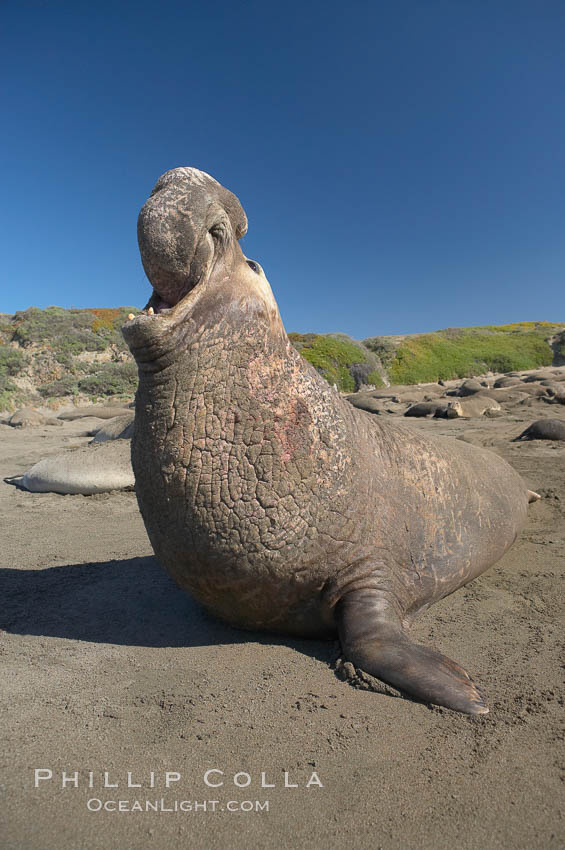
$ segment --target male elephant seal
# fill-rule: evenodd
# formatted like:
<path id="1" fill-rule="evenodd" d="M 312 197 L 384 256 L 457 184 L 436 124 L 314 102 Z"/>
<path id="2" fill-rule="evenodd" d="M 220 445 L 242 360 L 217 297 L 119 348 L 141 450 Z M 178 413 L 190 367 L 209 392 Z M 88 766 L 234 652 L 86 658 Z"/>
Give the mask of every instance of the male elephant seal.
<path id="1" fill-rule="evenodd" d="M 139 366 L 132 458 L 140 507 L 155 554 L 174 579 L 212 612 L 237 626 L 315 637 L 340 635 L 344 659 L 417 699 L 475 715 L 488 712 L 484 698 L 465 670 L 444 655 L 411 641 L 407 628 L 417 614 L 482 573 L 513 544 L 527 516 L 528 490 L 518 474 L 497 455 L 449 438 L 429 438 L 358 410 L 337 394 L 289 343 L 270 287 L 260 266 L 243 255 L 237 240 L 246 232 L 246 216 L 236 197 L 203 171 L 179 167 L 161 176 L 139 216 L 138 233 L 142 261 L 154 289 L 145 311 L 125 324 L 123 332 Z"/>
<path id="2" fill-rule="evenodd" d="M 542 439 L 543 440 L 561 440 L 565 441 L 565 421 L 554 419 L 542 419 L 534 422 L 518 436 L 513 441 Z"/>

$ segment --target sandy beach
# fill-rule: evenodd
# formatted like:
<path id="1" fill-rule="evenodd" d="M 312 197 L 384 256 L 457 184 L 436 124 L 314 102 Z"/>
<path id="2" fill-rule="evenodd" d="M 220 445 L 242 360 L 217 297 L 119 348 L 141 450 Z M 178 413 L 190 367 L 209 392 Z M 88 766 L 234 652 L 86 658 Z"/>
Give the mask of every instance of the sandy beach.
<path id="1" fill-rule="evenodd" d="M 511 442 L 533 419 L 550 416 L 565 419 L 565 408 L 537 402 L 498 419 L 412 420 L 407 427 L 466 439 L 501 453 L 543 498 L 530 507 L 528 525 L 507 555 L 478 580 L 436 605 L 417 621 L 415 636 L 461 662 L 482 683 L 490 704 L 490 715 L 473 718 L 399 698 L 392 690 L 368 680 L 355 687 L 336 676 L 339 643 L 292 640 L 234 630 L 206 616 L 188 596 L 179 591 L 156 563 L 132 491 L 88 497 L 30 493 L 1 484 L 2 537 L 3 772 L 2 847 L 6 850 L 80 850 L 182 847 L 209 850 L 229 848 L 557 848 L 565 846 L 562 816 L 563 698 L 562 638 L 565 537 L 565 442 Z M 85 444 L 95 421 L 82 419 L 55 427 L 17 429 L 0 425 L 2 477 L 21 474 L 35 462 L 66 447 Z"/>

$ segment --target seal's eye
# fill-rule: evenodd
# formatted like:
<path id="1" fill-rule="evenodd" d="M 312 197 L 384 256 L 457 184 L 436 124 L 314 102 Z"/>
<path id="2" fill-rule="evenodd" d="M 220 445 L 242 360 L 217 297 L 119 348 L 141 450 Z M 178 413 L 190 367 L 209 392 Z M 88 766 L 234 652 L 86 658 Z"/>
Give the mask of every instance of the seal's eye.
<path id="1" fill-rule="evenodd" d="M 255 261 L 251 260 L 246 260 L 246 261 L 248 265 L 255 273 L 260 274 L 261 270 L 260 266 Z"/>

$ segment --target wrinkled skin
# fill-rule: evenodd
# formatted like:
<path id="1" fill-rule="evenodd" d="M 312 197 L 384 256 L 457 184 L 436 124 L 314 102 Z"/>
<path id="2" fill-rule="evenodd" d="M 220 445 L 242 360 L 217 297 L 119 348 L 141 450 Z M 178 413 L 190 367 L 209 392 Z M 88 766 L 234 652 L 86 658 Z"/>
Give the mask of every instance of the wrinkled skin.
<path id="1" fill-rule="evenodd" d="M 518 474 L 497 455 L 453 439 L 430 439 L 356 409 L 331 388 L 288 342 L 271 289 L 259 265 L 245 258 L 237 241 L 246 228 L 245 215 L 236 198 L 208 175 L 195 169 L 179 168 L 161 177 L 139 218 L 139 240 L 143 263 L 154 288 L 148 311 L 124 325 L 124 334 L 138 363 L 139 375 L 132 457 L 140 508 L 156 556 L 175 580 L 213 613 L 237 626 L 313 637 L 339 635 L 345 659 L 415 698 L 472 714 L 489 711 L 478 688 L 456 662 L 411 641 L 407 631 L 415 615 L 482 573 L 512 545 L 526 517 L 528 491 Z"/>

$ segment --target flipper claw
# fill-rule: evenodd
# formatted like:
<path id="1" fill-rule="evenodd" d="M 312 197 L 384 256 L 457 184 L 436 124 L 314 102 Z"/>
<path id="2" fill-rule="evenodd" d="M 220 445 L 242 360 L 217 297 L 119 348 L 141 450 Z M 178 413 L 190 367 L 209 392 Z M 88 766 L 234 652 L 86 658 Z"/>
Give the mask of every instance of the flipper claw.
<path id="1" fill-rule="evenodd" d="M 356 590 L 341 599 L 337 607 L 338 627 L 345 660 L 352 662 L 355 666 L 406 694 L 423 702 L 442 706 L 471 715 L 485 715 L 489 710 L 486 701 L 481 691 L 468 674 L 460 665 L 435 650 L 412 642 L 402 628 L 399 618 L 392 608 L 386 608 L 374 590 Z"/>

